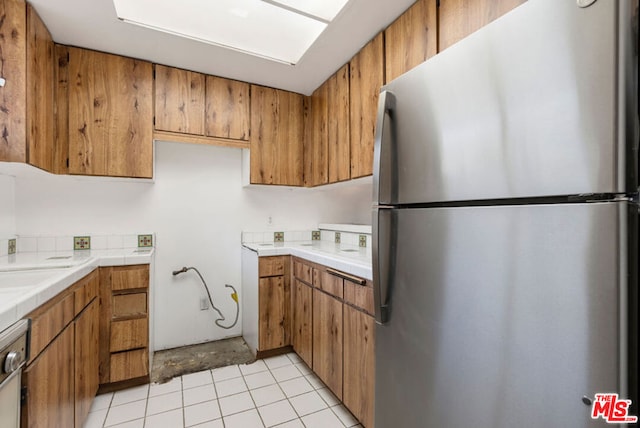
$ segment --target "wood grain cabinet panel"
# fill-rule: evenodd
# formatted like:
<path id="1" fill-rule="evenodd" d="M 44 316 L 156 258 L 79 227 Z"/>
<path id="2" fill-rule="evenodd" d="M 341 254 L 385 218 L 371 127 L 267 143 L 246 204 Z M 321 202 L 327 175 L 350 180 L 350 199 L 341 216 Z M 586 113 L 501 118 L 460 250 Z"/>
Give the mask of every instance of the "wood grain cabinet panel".
<path id="1" fill-rule="evenodd" d="M 343 368 L 343 305 L 341 301 L 315 288 L 313 294 L 313 370 L 318 376 L 331 390 L 337 398 L 342 399 Z"/>
<path id="2" fill-rule="evenodd" d="M 152 178 L 152 147 L 153 125 L 152 84 L 153 80 L 151 63 L 139 60 L 77 48 L 69 48 L 68 72 L 69 76 L 69 174 L 148 178 Z"/>
<path id="3" fill-rule="evenodd" d="M 328 94 L 328 111 L 330 112 L 328 120 L 328 179 L 329 183 L 333 183 L 350 179 L 350 141 L 349 78 L 349 64 L 345 64 L 329 79 Z"/>
<path id="4" fill-rule="evenodd" d="M 110 340 L 110 353 L 146 347 L 148 346 L 148 320 L 144 318 L 120 321 L 114 321 L 111 323 Z"/>
<path id="5" fill-rule="evenodd" d="M 252 184 L 266 184 L 300 186 L 303 184 L 303 138 L 304 134 L 303 117 L 303 96 L 299 94 L 255 85 L 251 85 L 251 97 L 250 180 Z"/>
<path id="6" fill-rule="evenodd" d="M 305 135 L 304 170 L 304 186 L 311 187 L 328 183 L 328 155 L 328 116 L 329 82 L 327 81 L 315 90 L 311 96 L 310 105 L 310 115 L 309 124 L 311 131 Z"/>
<path id="7" fill-rule="evenodd" d="M 262 351 L 279 348 L 288 345 L 288 327 L 285 322 L 287 313 L 286 301 L 285 281 L 282 276 L 259 278 L 259 337 L 258 350 Z"/>
<path id="8" fill-rule="evenodd" d="M 304 282 L 309 285 L 313 285 L 313 271 L 314 271 L 313 267 L 296 259 L 295 259 L 293 264 L 294 268 L 294 277 Z"/>
<path id="9" fill-rule="evenodd" d="M 115 353 L 111 354 L 110 359 L 110 376 L 109 381 L 113 383 L 142 377 L 149 375 L 149 358 L 148 349 L 140 349 L 131 351 Z"/>
<path id="10" fill-rule="evenodd" d="M 280 276 L 284 275 L 285 271 L 285 265 L 286 261 L 284 257 L 279 257 L 263 257 L 259 259 L 259 277 Z"/>
<path id="11" fill-rule="evenodd" d="M 22 427 L 31 428 L 47 428 L 74 427 L 75 413 L 74 376 L 74 328 L 72 324 L 61 332 L 37 358 L 24 370 L 22 384 L 28 390 L 27 404 L 22 406 Z"/>
<path id="12" fill-rule="evenodd" d="M 54 95 L 55 47 L 51 35 L 31 4 L 27 4 L 27 50 L 26 82 L 27 94 L 26 100 L 27 110 L 26 118 L 27 132 L 27 148 L 28 160 L 30 164 L 49 171 L 54 171 L 54 144 L 55 140 L 54 127 Z"/>
<path id="13" fill-rule="evenodd" d="M 350 159 L 351 179 L 371 175 L 373 171 L 374 140 L 379 93 L 384 81 L 384 51 L 383 34 L 381 33 L 364 47 L 350 62 Z"/>
<path id="14" fill-rule="evenodd" d="M 343 395 L 342 399 L 344 404 L 365 427 L 373 428 L 374 406 L 375 349 L 375 323 L 374 318 L 345 304 L 344 309 L 344 372 Z"/>
<path id="15" fill-rule="evenodd" d="M 85 420 L 90 410 L 92 402 L 97 392 L 99 384 L 99 299 L 94 299 L 78 317 L 75 322 L 75 351 L 74 355 L 75 361 L 75 427 L 82 427 Z"/>
<path id="16" fill-rule="evenodd" d="M 165 131 L 190 134 L 203 135 L 205 130 L 205 75 L 191 71 L 155 64 L 155 129 Z"/>
<path id="17" fill-rule="evenodd" d="M 112 319 L 117 319 L 130 317 L 143 316 L 147 314 L 147 293 L 134 293 L 132 294 L 113 295 L 112 300 Z"/>
<path id="18" fill-rule="evenodd" d="M 385 82 L 389 82 L 435 55 L 438 51 L 437 40 L 437 0 L 419 0 L 385 30 L 385 58 L 386 78 Z M 464 2 L 473 2 L 469 0 L 460 0 Z"/>
<path id="19" fill-rule="evenodd" d="M 146 289 L 149 285 L 149 265 L 134 265 L 132 266 L 123 266 L 112 269 L 110 273 L 110 282 L 112 291 L 118 291 L 140 289 Z"/>
<path id="20" fill-rule="evenodd" d="M 0 4 L 0 14 L 3 18 L 0 27 L 0 61 L 2 65 L 2 75 L 6 80 L 6 84 L 0 88 L 0 161 L 17 162 L 27 162 L 25 141 L 26 137 L 26 32 L 26 8 L 24 0 L 3 0 Z"/>
<path id="21" fill-rule="evenodd" d="M 438 45 L 438 52 L 440 52 L 506 13 L 516 7 L 525 2 L 526 0 L 441 0 L 438 13 L 439 24 Z"/>
<path id="22" fill-rule="evenodd" d="M 206 136 L 247 141 L 249 140 L 250 109 L 250 86 L 248 83 L 226 79 L 214 76 L 206 76 L 206 106 L 205 110 L 206 116 Z"/>
<path id="23" fill-rule="evenodd" d="M 291 340 L 294 350 L 309 367 L 313 367 L 313 326 L 312 322 L 313 310 L 313 288 L 296 279 L 292 287 L 292 335 Z"/>
<path id="24" fill-rule="evenodd" d="M 32 319 L 30 338 L 30 359 L 35 359 L 55 337 L 67 326 L 74 320 L 74 297 L 73 293 L 63 293 L 43 305 L 32 312 L 27 316 Z"/>

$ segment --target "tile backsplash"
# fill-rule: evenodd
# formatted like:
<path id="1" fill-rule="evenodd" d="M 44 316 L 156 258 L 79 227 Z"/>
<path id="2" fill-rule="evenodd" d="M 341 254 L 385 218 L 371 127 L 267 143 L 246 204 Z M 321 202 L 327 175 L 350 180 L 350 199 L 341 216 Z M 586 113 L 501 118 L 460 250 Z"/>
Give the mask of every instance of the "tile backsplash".
<path id="1" fill-rule="evenodd" d="M 25 252 L 70 251 L 85 249 L 100 250 L 139 248 L 139 236 L 144 236 L 150 238 L 144 242 L 150 247 L 155 245 L 155 238 L 154 234 L 147 233 L 143 234 L 109 235 L 91 234 L 83 233 L 85 234 L 59 236 L 43 235 L 17 235 L 16 250 L 21 253 Z M 7 255 L 8 240 L 4 240 L 0 239 L 0 256 Z"/>
<path id="2" fill-rule="evenodd" d="M 256 232 L 252 231 L 242 232 L 242 243 L 264 243 L 306 241 L 324 241 L 346 246 L 362 247 L 371 248 L 371 226 L 358 226 L 359 229 L 365 229 L 356 232 L 350 231 L 350 227 L 340 228 L 341 225 L 331 224 L 331 229 L 309 230 L 304 231 L 264 232 Z"/>

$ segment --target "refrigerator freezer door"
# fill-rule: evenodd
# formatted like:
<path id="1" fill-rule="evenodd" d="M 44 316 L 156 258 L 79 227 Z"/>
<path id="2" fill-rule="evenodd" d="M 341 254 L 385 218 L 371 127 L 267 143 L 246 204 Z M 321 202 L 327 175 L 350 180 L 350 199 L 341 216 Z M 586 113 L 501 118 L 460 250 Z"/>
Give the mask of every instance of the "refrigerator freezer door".
<path id="1" fill-rule="evenodd" d="M 624 128 L 625 121 L 637 122 L 637 117 L 626 110 L 635 109 L 636 80 L 633 74 L 623 74 L 638 59 L 633 52 L 631 24 L 636 2 L 598 1 L 587 8 L 580 8 L 574 0 L 531 0 L 385 86 L 383 90 L 395 94 L 395 106 L 382 126 L 378 126 L 378 141 L 384 142 L 381 136 L 394 137 L 395 150 L 387 150 L 390 155 L 380 157 L 379 194 L 373 198 L 380 205 L 552 196 L 579 194 L 636 192 L 638 182 L 633 177 L 635 161 L 626 158 L 636 156 L 637 140 L 630 136 L 635 127 Z M 626 177 L 631 177 L 633 182 L 625 183 Z M 618 57 L 624 64 L 617 66 Z M 385 179 L 398 181 L 388 184 Z"/>
<path id="2" fill-rule="evenodd" d="M 619 340 L 626 330 L 620 319 L 626 319 L 626 254 L 628 203 L 608 203 L 407 209 L 393 209 L 396 242 L 392 286 L 388 293 L 388 323 L 376 326 L 376 428 L 445 428 L 578 427 L 607 426 L 602 419 L 595 421 L 590 418 L 591 408 L 581 400 L 601 392 L 617 392 L 627 397 L 628 372 L 637 373 L 627 360 L 626 340 Z"/>

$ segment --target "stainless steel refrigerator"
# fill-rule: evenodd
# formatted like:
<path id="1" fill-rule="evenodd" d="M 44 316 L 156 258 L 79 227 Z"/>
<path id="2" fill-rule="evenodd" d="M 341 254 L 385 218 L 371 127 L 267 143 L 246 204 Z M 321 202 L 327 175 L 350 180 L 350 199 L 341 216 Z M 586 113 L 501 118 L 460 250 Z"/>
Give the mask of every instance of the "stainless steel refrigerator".
<path id="1" fill-rule="evenodd" d="M 633 402 L 629 415 L 638 415 L 638 173 L 637 0 L 531 0 L 383 87 L 380 96 L 375 152 L 373 225 L 376 331 L 375 428 L 424 428 L 575 427 L 608 426 L 603 418 L 591 419 L 592 403 L 596 393 L 614 393 Z"/>

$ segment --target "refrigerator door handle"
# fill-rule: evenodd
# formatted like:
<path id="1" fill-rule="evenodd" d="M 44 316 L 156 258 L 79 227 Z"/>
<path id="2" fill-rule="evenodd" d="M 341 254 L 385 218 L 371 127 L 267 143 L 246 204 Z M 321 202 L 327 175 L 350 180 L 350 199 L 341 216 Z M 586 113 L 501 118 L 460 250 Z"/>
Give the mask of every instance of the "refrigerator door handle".
<path id="1" fill-rule="evenodd" d="M 373 211 L 373 277 L 375 312 L 375 318 L 377 323 L 382 325 L 389 321 L 390 313 L 390 296 L 392 288 L 392 273 L 394 272 L 395 258 L 394 260 L 395 249 L 394 228 L 392 210 L 388 208 L 382 208 L 376 207 Z"/>
<path id="2" fill-rule="evenodd" d="M 377 116 L 374 145 L 373 186 L 373 200 L 375 205 L 382 205 L 392 203 L 392 198 L 396 193 L 394 190 L 397 185 L 396 175 L 394 174 L 395 168 L 395 132 L 393 126 L 385 127 L 386 122 L 392 122 L 396 104 L 396 100 L 393 93 L 385 90 L 380 93 Z"/>

